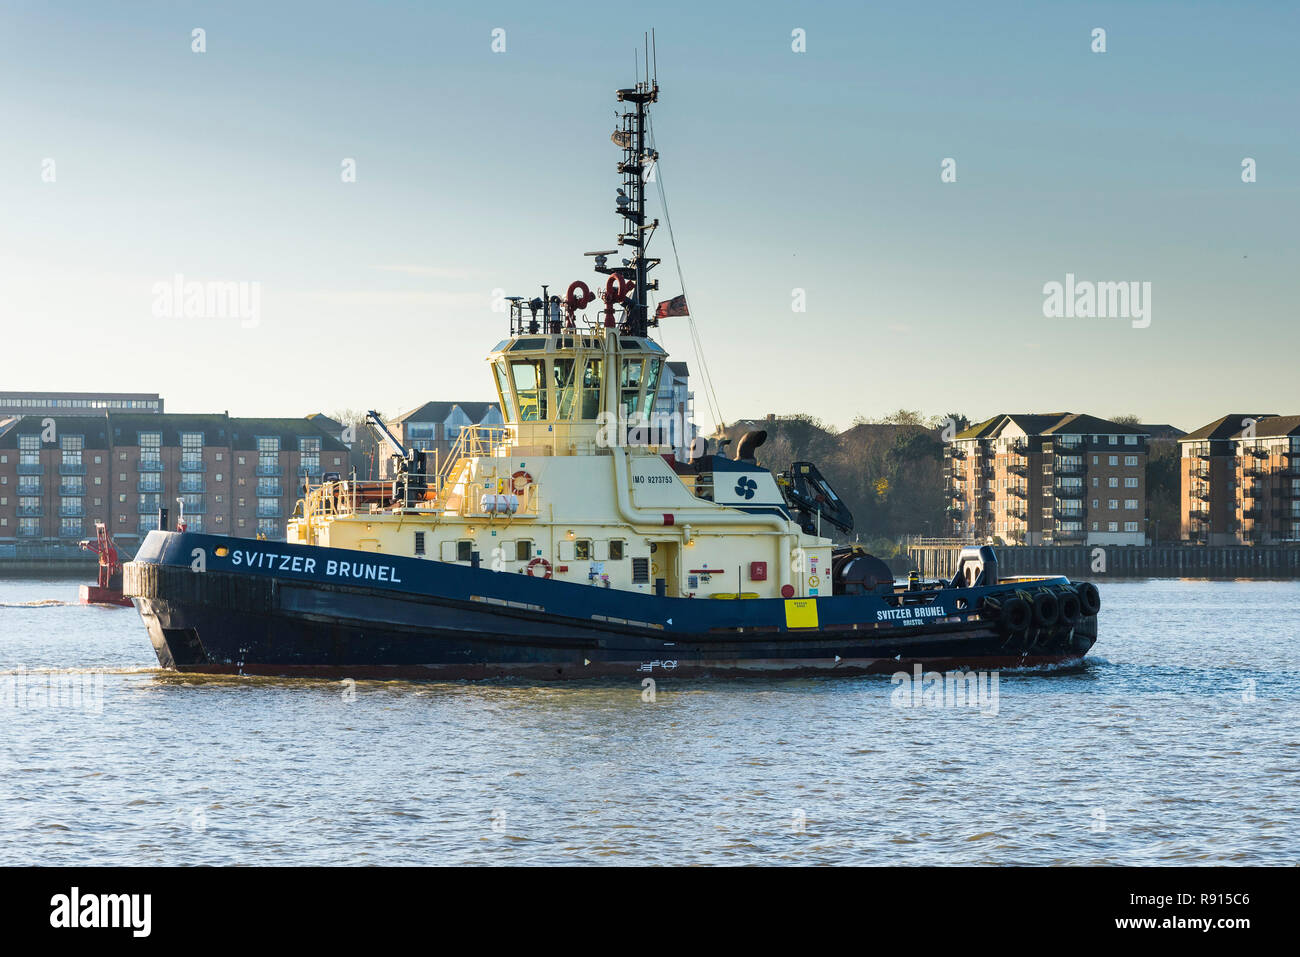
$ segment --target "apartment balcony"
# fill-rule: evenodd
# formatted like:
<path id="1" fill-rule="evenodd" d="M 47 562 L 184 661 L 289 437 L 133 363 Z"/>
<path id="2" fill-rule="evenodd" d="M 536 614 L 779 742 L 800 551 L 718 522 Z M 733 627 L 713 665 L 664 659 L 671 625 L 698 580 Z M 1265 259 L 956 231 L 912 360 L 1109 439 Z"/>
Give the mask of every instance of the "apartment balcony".
<path id="1" fill-rule="evenodd" d="M 150 503 L 138 502 L 136 509 L 138 514 L 143 514 L 148 515 L 157 513 L 160 507 L 162 507 L 161 503 Z"/>
<path id="2" fill-rule="evenodd" d="M 20 476 L 36 476 L 43 475 L 44 471 L 43 465 L 39 463 L 20 463 L 17 464 L 17 474 Z"/>
<path id="3" fill-rule="evenodd" d="M 1010 451 L 1016 455 L 1025 456 L 1031 453 L 1027 442 L 1021 441 L 1015 441 L 1010 446 Z"/>
<path id="4" fill-rule="evenodd" d="M 965 492 L 960 489 L 955 489 L 949 488 L 946 495 L 951 499 L 961 501 L 966 497 Z"/>
<path id="5" fill-rule="evenodd" d="M 202 473 L 206 472 L 206 463 L 200 460 L 182 460 L 179 466 L 180 473 Z"/>
<path id="6" fill-rule="evenodd" d="M 1009 495 L 1025 499 L 1027 499 L 1028 495 L 1026 487 L 1017 485 L 1018 486 L 1011 486 L 1006 490 Z"/>
<path id="7" fill-rule="evenodd" d="M 961 471 L 953 471 L 950 478 L 955 482 L 963 482 L 967 481 L 967 475 Z"/>
<path id="8" fill-rule="evenodd" d="M 1241 492 L 1242 498 L 1255 498 L 1262 497 L 1264 490 L 1264 486 L 1256 484 L 1242 487 Z"/>
<path id="9" fill-rule="evenodd" d="M 1070 520 L 1083 521 L 1086 513 L 1083 509 L 1056 506 L 1054 509 L 1054 514 L 1056 518 Z"/>
<path id="10" fill-rule="evenodd" d="M 277 464 L 265 464 L 259 463 L 255 468 L 255 476 L 278 477 L 283 476 L 284 470 L 284 466 Z"/>
<path id="11" fill-rule="evenodd" d="M 143 473 L 148 472 L 160 472 L 164 471 L 163 462 L 159 459 L 141 459 L 137 461 L 136 470 Z"/>
<path id="12" fill-rule="evenodd" d="M 82 463 L 60 463 L 58 470 L 59 475 L 64 476 L 84 476 L 86 473 L 86 466 Z"/>
<path id="13" fill-rule="evenodd" d="M 44 511 L 43 506 L 18 506 L 15 514 L 19 517 L 40 517 L 44 515 Z"/>
<path id="14" fill-rule="evenodd" d="M 181 506 L 177 505 L 176 512 L 178 516 L 183 511 L 184 515 L 206 514 L 208 510 L 206 502 L 195 504 L 185 504 L 182 510 Z"/>
<path id="15" fill-rule="evenodd" d="M 163 486 L 160 477 L 155 480 L 140 478 L 137 483 L 137 492 L 147 494 L 161 494 L 163 490 Z"/>
<path id="16" fill-rule="evenodd" d="M 1055 493 L 1057 498 L 1075 499 L 1082 499 L 1086 497 L 1086 490 L 1082 485 L 1078 486 L 1057 484 L 1055 487 Z"/>
<path id="17" fill-rule="evenodd" d="M 67 518 L 70 517 L 81 518 L 85 516 L 85 509 L 83 505 L 61 505 L 59 508 L 59 516 Z"/>
<path id="18" fill-rule="evenodd" d="M 1208 482 L 1210 479 L 1210 470 L 1208 466 L 1196 466 L 1190 470 L 1191 477 L 1198 480 Z"/>
<path id="19" fill-rule="evenodd" d="M 1261 519 L 1264 514 L 1264 510 L 1262 506 L 1258 505 L 1253 505 L 1242 509 L 1242 515 L 1244 519 Z"/>
<path id="20" fill-rule="evenodd" d="M 256 516 L 259 518 L 279 518 L 283 517 L 283 509 L 280 505 L 270 506 L 259 505 L 256 509 Z"/>
<path id="21" fill-rule="evenodd" d="M 1082 463 L 1076 464 L 1068 464 L 1056 463 L 1053 469 L 1054 473 L 1059 476 L 1082 476 L 1085 472 L 1086 468 Z"/>
<path id="22" fill-rule="evenodd" d="M 1027 521 L 1027 511 L 1023 508 L 1014 508 L 1012 509 L 1008 509 L 1006 514 L 1011 518 L 1022 521 Z"/>
<path id="23" fill-rule="evenodd" d="M 59 487 L 59 494 L 62 496 L 85 496 L 85 488 L 84 484 L 70 485 L 72 484 L 61 484 Z"/>
<path id="24" fill-rule="evenodd" d="M 20 484 L 16 487 L 16 495 L 20 496 L 40 496 L 44 494 L 43 487 L 39 484 Z"/>
<path id="25" fill-rule="evenodd" d="M 1008 472 L 1019 477 L 1024 478 L 1028 478 L 1029 469 L 1027 465 L 1023 464 L 1014 464 L 1008 466 Z"/>
<path id="26" fill-rule="evenodd" d="M 995 498 L 996 496 L 995 490 L 988 488 L 983 488 L 978 491 L 977 496 L 978 498 L 991 500 Z"/>
<path id="27" fill-rule="evenodd" d="M 1243 468 L 1242 471 L 1243 476 L 1256 478 L 1265 476 L 1269 474 L 1268 469 L 1257 465 L 1251 465 Z"/>
<path id="28" fill-rule="evenodd" d="M 1055 528 L 1052 533 L 1053 541 L 1060 542 L 1066 542 L 1081 541 L 1086 538 L 1086 533 L 1083 529 L 1071 530 L 1064 530 L 1060 528 Z"/>
<path id="29" fill-rule="evenodd" d="M 1211 491 L 1207 488 L 1193 488 L 1190 493 L 1192 497 L 1205 501 L 1209 501 L 1211 498 Z"/>
<path id="30" fill-rule="evenodd" d="M 1245 450 L 1245 454 L 1258 458 L 1267 458 L 1270 456 L 1270 452 L 1266 448 L 1258 447 L 1251 447 Z"/>
<path id="31" fill-rule="evenodd" d="M 300 464 L 298 468 L 298 475 L 315 478 L 319 478 L 323 471 L 322 467 L 318 464 L 314 465 Z"/>
<path id="32" fill-rule="evenodd" d="M 269 497 L 278 498 L 284 496 L 283 488 L 280 484 L 270 485 L 264 485 L 260 484 L 256 487 L 255 494 L 258 497 Z"/>
<path id="33" fill-rule="evenodd" d="M 16 536 L 19 538 L 41 538 L 41 530 L 38 528 L 32 528 L 20 526 L 16 529 Z"/>
<path id="34" fill-rule="evenodd" d="M 967 456 L 966 450 L 958 447 L 947 445 L 944 450 L 945 456 L 956 460 L 964 460 Z"/>
<path id="35" fill-rule="evenodd" d="M 980 472 L 980 477 L 987 479 L 994 479 L 996 476 L 996 468 L 992 465 L 986 465 L 981 467 Z"/>
<path id="36" fill-rule="evenodd" d="M 1188 510 L 1188 519 L 1192 522 L 1209 522 L 1209 510 L 1202 508 L 1194 508 Z"/>
<path id="37" fill-rule="evenodd" d="M 177 488 L 178 493 L 202 494 L 206 492 L 206 484 L 203 478 L 185 478 L 180 481 Z"/>

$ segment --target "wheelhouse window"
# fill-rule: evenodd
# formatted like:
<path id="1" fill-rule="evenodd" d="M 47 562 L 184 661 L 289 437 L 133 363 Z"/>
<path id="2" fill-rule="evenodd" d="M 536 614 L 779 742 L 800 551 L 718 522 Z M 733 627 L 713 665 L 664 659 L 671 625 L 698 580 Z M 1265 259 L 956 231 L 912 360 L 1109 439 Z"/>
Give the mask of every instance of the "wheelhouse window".
<path id="1" fill-rule="evenodd" d="M 511 361 L 511 367 L 515 396 L 518 406 L 518 421 L 540 421 L 548 418 L 547 390 L 545 380 L 545 361 L 541 359 Z"/>

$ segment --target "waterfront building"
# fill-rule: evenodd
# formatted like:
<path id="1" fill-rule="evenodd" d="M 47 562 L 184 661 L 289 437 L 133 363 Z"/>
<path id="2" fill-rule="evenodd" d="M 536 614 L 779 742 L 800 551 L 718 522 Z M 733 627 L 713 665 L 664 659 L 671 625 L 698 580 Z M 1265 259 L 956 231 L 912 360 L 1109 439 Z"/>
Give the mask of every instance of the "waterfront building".
<path id="1" fill-rule="evenodd" d="M 945 489 L 952 536 L 1027 545 L 1066 544 L 1139 545 L 1147 542 L 1146 469 L 1149 435 L 1143 427 L 1118 423 L 1087 414 L 1065 413 L 1033 414 L 1009 413 L 992 417 L 961 432 L 945 446 Z"/>
<path id="2" fill-rule="evenodd" d="M 1280 415 L 1265 413 L 1230 413 L 1180 438 L 1180 487 L 1182 539 L 1191 543 L 1215 545 L 1266 544 L 1300 541 L 1300 415 Z"/>
<path id="3" fill-rule="evenodd" d="M 158 522 L 158 507 L 167 507 L 172 525 L 183 512 L 189 530 L 283 540 L 286 524 L 307 480 L 318 482 L 326 471 L 346 471 L 347 449 L 338 439 L 321 431 L 305 418 L 236 418 L 224 414 L 115 413 L 101 411 L 98 415 L 21 416 L 0 424 L 0 544 L 73 544 L 94 534 L 95 520 L 103 521 L 115 539 L 130 551 Z"/>

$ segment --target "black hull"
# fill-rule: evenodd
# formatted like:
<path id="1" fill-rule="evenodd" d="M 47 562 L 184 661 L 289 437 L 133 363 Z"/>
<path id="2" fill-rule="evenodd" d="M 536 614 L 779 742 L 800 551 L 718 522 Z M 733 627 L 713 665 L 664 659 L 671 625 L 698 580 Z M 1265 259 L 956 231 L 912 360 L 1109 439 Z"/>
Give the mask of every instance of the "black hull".
<path id="1" fill-rule="evenodd" d="M 759 601 L 727 602 L 611 595 L 609 591 L 429 562 L 417 562 L 422 573 L 465 578 L 469 590 L 456 598 L 456 581 L 437 580 L 444 593 L 301 579 L 243 571 L 192 570 L 169 563 L 138 560 L 128 568 L 128 584 L 162 667 L 188 673 L 360 679 L 477 679 L 513 677 L 541 680 L 611 677 L 706 677 L 892 674 L 919 665 L 928 671 L 1013 669 L 1059 664 L 1082 659 L 1097 638 L 1096 616 L 1063 626 L 1011 635 L 970 612 L 905 625 L 868 623 L 863 613 L 876 606 L 851 599 L 822 598 L 822 627 L 790 629 L 773 624 Z M 607 599 L 625 615 L 639 612 L 635 599 L 646 599 L 641 614 L 667 607 L 666 625 L 593 613 Z M 479 594 L 490 587 L 521 600 Z M 573 589 L 578 605 L 567 608 L 567 589 Z M 540 596 L 560 611 L 532 599 Z"/>

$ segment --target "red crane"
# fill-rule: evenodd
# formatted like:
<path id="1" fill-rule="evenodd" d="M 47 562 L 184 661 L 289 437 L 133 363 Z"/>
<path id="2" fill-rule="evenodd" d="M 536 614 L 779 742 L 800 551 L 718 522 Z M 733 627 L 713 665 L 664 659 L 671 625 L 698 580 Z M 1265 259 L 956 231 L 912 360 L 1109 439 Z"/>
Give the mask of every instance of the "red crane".
<path id="1" fill-rule="evenodd" d="M 123 596 L 121 585 L 122 568 L 118 551 L 102 521 L 95 521 L 96 540 L 81 540 L 80 548 L 96 553 L 98 557 L 98 573 L 96 586 L 83 584 L 80 588 L 80 602 L 84 604 L 110 604 L 131 607 L 132 603 L 130 599 Z"/>

